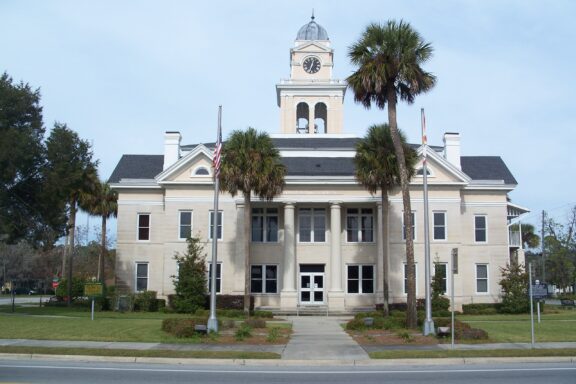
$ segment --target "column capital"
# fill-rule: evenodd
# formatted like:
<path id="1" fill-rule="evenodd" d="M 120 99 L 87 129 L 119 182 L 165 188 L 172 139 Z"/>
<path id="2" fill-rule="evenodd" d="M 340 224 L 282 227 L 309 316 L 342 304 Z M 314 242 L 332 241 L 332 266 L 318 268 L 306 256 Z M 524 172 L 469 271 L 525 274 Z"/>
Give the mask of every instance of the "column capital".
<path id="1" fill-rule="evenodd" d="M 294 201 L 287 201 L 283 203 L 285 204 L 284 205 L 285 209 L 294 209 L 296 204 L 296 202 Z"/>
<path id="2" fill-rule="evenodd" d="M 332 200 L 330 201 L 329 202 L 329 203 L 331 207 L 341 207 L 341 206 L 343 203 L 343 201 L 337 200 Z"/>

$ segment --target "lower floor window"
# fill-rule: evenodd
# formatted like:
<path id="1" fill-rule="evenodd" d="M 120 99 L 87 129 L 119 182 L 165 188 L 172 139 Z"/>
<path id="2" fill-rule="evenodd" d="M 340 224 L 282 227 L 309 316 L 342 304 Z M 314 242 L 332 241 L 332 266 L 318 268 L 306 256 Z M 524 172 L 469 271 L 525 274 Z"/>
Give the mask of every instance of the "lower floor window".
<path id="1" fill-rule="evenodd" d="M 347 278 L 347 293 L 359 293 L 361 294 L 374 293 L 374 265 L 349 265 L 347 271 L 348 271 Z"/>
<path id="2" fill-rule="evenodd" d="M 222 263 L 217 263 L 216 276 L 216 293 L 220 293 L 221 291 L 221 283 Z M 210 293 L 211 292 L 211 288 L 212 268 L 212 263 L 209 264 L 208 273 L 208 292 Z"/>
<path id="3" fill-rule="evenodd" d="M 277 265 L 252 265 L 251 270 L 251 293 L 277 293 Z"/>
<path id="4" fill-rule="evenodd" d="M 486 264 L 477 264 L 476 267 L 476 292 L 479 293 L 488 293 L 488 265 Z"/>
<path id="5" fill-rule="evenodd" d="M 148 263 L 136 263 L 136 292 L 140 292 L 148 290 Z"/>

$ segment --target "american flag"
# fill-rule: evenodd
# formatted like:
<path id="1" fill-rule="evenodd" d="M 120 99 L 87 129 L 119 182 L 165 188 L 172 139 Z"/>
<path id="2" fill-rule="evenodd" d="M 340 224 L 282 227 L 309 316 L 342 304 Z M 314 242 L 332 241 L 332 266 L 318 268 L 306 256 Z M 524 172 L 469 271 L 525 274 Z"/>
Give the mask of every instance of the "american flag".
<path id="1" fill-rule="evenodd" d="M 214 177 L 218 179 L 220 172 L 221 160 L 222 140 L 222 136 L 220 122 L 220 118 L 219 116 L 218 135 L 217 140 L 215 148 L 213 157 L 213 161 Z"/>

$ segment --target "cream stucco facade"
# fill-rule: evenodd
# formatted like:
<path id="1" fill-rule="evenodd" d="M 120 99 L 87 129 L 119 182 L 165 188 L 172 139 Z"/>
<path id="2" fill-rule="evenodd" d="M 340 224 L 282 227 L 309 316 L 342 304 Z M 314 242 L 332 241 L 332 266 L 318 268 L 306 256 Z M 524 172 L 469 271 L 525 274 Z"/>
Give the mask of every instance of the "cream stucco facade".
<path id="1" fill-rule="evenodd" d="M 372 307 L 383 302 L 383 272 L 389 270 L 390 302 L 405 302 L 405 248 L 402 218 L 403 205 L 399 189 L 390 191 L 388 203 L 388 215 L 384 215 L 379 195 L 372 196 L 354 179 L 352 159 L 357 138 L 343 134 L 343 104 L 346 84 L 332 77 L 334 53 L 325 31 L 313 20 L 302 28 L 290 53 L 291 78 L 277 84 L 277 99 L 280 110 L 280 134 L 272 135 L 288 170 L 285 189 L 279 197 L 265 203 L 255 198 L 252 204 L 251 288 L 256 307 L 290 310 L 303 306 L 322 306 L 334 311 Z M 161 297 L 174 293 L 172 276 L 178 273 L 174 253 L 186 251 L 186 234 L 199 237 L 210 260 L 211 230 L 214 190 L 211 165 L 213 145 L 182 145 L 179 132 L 166 132 L 164 155 L 124 155 L 109 181 L 119 193 L 117 249 L 117 288 L 133 292 L 144 289 L 157 291 Z M 519 246 L 510 242 L 509 225 L 512 219 L 527 210 L 509 203 L 508 194 L 517 183 L 499 157 L 464 157 L 460 155 L 460 134 L 446 133 L 444 147 L 427 147 L 431 258 L 450 272 L 452 249 L 458 249 L 458 273 L 453 280 L 457 305 L 470 302 L 494 302 L 499 300 L 499 269 L 518 253 Z M 218 240 L 219 293 L 242 295 L 244 290 L 243 215 L 243 200 L 222 192 L 219 197 L 221 233 Z M 411 197 L 414 216 L 417 297 L 424 297 L 423 176 L 415 176 L 411 183 Z M 301 31 L 314 26 L 322 39 L 312 39 Z M 445 287 L 450 294 L 449 272 Z"/>

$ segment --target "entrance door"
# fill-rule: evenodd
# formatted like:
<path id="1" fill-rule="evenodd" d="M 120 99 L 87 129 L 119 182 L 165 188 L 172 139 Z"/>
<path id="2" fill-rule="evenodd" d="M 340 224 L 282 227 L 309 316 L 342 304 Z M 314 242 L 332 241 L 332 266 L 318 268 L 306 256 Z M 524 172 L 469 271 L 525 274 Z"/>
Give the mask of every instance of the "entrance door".
<path id="1" fill-rule="evenodd" d="M 324 303 L 324 273 L 312 272 L 300 272 L 300 303 L 304 305 L 319 305 Z"/>

